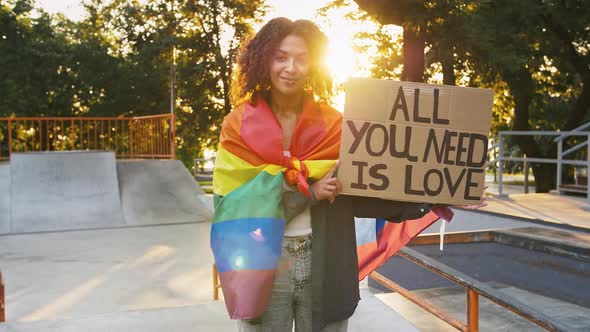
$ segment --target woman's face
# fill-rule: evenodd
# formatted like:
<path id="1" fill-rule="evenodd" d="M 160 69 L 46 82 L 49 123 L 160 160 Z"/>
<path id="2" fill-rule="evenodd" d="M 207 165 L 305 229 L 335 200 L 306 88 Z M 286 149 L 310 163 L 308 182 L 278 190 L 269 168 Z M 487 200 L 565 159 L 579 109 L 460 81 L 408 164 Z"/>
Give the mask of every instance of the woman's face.
<path id="1" fill-rule="evenodd" d="M 272 92 L 290 96 L 302 92 L 310 69 L 309 58 L 309 52 L 304 40 L 300 37 L 295 35 L 287 35 L 281 42 L 278 48 L 273 55 L 270 66 L 270 72 L 271 88 Z"/>

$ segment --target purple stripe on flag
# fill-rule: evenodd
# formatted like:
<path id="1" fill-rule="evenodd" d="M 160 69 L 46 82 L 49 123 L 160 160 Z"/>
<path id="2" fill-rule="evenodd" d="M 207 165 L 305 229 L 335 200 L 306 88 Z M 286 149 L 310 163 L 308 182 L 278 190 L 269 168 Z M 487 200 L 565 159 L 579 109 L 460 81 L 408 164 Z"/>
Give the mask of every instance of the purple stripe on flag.
<path id="1" fill-rule="evenodd" d="M 251 319 L 260 317 L 264 312 L 267 306 L 270 301 L 275 274 L 275 270 L 243 270 L 239 271 L 224 272 L 219 274 L 226 306 L 231 319 Z"/>

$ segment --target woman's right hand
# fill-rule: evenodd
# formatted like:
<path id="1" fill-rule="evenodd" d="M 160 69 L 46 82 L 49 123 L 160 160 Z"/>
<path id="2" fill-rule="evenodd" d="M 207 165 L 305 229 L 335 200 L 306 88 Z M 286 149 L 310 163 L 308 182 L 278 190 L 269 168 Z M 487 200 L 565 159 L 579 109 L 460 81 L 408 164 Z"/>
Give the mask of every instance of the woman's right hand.
<path id="1" fill-rule="evenodd" d="M 337 178 L 333 176 L 338 167 L 338 162 L 333 166 L 323 178 L 313 183 L 311 187 L 314 193 L 316 200 L 328 199 L 332 204 L 336 197 L 341 191 L 341 185 Z"/>

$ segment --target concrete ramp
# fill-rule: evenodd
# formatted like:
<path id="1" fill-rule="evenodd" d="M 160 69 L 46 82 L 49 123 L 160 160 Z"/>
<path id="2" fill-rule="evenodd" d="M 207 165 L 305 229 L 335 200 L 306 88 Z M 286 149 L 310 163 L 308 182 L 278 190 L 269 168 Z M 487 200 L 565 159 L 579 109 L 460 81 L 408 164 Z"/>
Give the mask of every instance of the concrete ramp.
<path id="1" fill-rule="evenodd" d="M 208 221 L 212 219 L 211 209 L 205 205 L 201 199 L 205 194 L 193 177 L 179 160 L 130 160 L 128 161 L 118 161 L 117 166 L 123 212 L 127 225 L 146 225 Z"/>
<path id="2" fill-rule="evenodd" d="M 10 168 L 8 163 L 0 163 L 0 234 L 7 233 L 10 231 L 10 180 Z"/>
<path id="3" fill-rule="evenodd" d="M 189 223 L 212 220 L 212 209 L 203 191 L 193 177 L 179 160 L 139 160 L 117 161 L 113 152 L 71 151 L 73 152 L 47 152 L 13 153 L 10 163 L 0 164 L 0 234 L 71 230 L 163 224 Z"/>
<path id="4" fill-rule="evenodd" d="M 49 152 L 15 153 L 11 155 L 10 168 L 11 186 L 11 214 L 9 231 L 13 233 L 80 229 L 125 226 L 120 200 L 115 157 L 114 152 L 75 152 Z"/>

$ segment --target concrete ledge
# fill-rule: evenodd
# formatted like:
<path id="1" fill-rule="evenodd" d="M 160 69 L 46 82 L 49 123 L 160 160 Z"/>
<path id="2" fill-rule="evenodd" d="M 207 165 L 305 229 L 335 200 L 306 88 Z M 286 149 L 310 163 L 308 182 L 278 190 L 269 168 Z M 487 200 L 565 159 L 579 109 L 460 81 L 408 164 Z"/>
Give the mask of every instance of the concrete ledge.
<path id="1" fill-rule="evenodd" d="M 8 163 L 0 163 L 0 234 L 7 233 L 10 231 L 10 192 L 11 182 L 10 171 L 10 167 Z"/>

